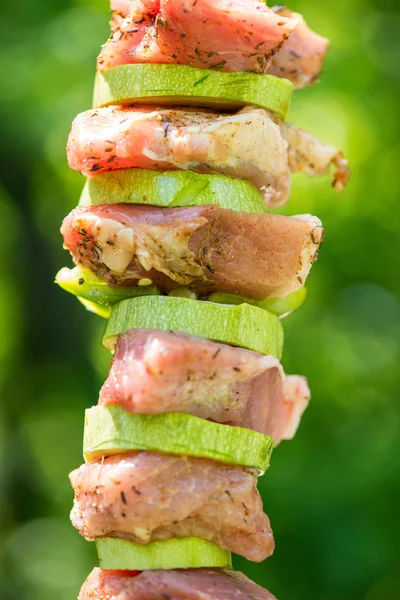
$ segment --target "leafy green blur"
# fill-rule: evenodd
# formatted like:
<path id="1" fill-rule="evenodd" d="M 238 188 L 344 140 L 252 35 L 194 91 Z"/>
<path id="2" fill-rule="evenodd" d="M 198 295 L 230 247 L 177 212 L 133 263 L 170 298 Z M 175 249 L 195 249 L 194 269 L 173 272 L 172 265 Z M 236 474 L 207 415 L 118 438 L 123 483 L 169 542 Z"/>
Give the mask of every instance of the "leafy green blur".
<path id="1" fill-rule="evenodd" d="M 337 0 L 333 5 L 314 0 L 293 1 L 291 7 L 304 13 L 312 26 L 331 39 L 332 45 L 321 83 L 296 95 L 289 118 L 346 151 L 354 174 L 343 197 L 332 191 L 328 178 L 319 181 L 298 175 L 287 213 L 317 213 L 326 226 L 326 240 L 310 279 L 307 303 L 286 321 L 285 370 L 307 374 L 314 396 L 295 441 L 283 443 L 274 453 L 271 469 L 260 485 L 275 533 L 277 549 L 273 557 L 259 566 L 237 559 L 236 565 L 283 600 L 386 600 L 397 598 L 400 587 L 399 550 L 400 461 L 399 354 L 400 314 L 400 247 L 399 174 L 400 8 L 395 0 Z M 0 593 L 2 600 L 71 600 L 95 562 L 94 549 L 69 525 L 68 514 L 73 499 L 66 474 L 81 463 L 83 410 L 97 401 L 97 391 L 106 377 L 109 355 L 99 347 L 103 321 L 88 313 L 71 297 L 52 284 L 55 272 L 71 260 L 61 247 L 60 220 L 77 202 L 83 183 L 81 176 L 67 169 L 64 148 L 72 117 L 90 106 L 95 56 L 108 35 L 107 0 L 21 0 L 7 3 L 0 20 L 0 120 L 2 128 L 0 206 Z"/>

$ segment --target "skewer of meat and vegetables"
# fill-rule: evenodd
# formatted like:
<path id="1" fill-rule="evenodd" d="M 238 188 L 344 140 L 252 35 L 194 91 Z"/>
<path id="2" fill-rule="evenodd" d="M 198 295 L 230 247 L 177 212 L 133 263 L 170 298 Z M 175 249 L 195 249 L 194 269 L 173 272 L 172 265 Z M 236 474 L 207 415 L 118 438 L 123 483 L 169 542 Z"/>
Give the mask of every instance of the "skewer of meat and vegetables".
<path id="1" fill-rule="evenodd" d="M 294 436 L 311 395 L 305 377 L 285 374 L 280 362 L 283 346 L 282 319 L 302 304 L 306 295 L 305 284 L 324 238 L 321 221 L 313 215 L 282 216 L 269 211 L 289 201 L 292 171 L 317 176 L 332 172 L 333 185 L 340 193 L 349 178 L 348 164 L 340 151 L 286 122 L 292 91 L 318 80 L 329 42 L 309 28 L 302 16 L 282 7 L 269 8 L 260 0 L 111 0 L 111 35 L 98 56 L 93 108 L 79 115 L 73 123 L 67 149 L 69 166 L 85 175 L 86 181 L 79 205 L 64 220 L 61 231 L 75 266 L 61 269 L 55 281 L 92 312 L 107 320 L 102 343 L 113 355 L 109 374 L 99 394 L 98 405 L 85 411 L 84 464 L 69 475 L 75 496 L 71 522 L 84 538 L 96 544 L 100 566 L 91 573 L 81 589 L 79 600 L 244 599 L 274 600 L 274 596 L 232 569 L 231 552 L 257 562 L 267 559 L 275 548 L 273 534 L 256 483 L 269 467 L 273 447 Z"/>

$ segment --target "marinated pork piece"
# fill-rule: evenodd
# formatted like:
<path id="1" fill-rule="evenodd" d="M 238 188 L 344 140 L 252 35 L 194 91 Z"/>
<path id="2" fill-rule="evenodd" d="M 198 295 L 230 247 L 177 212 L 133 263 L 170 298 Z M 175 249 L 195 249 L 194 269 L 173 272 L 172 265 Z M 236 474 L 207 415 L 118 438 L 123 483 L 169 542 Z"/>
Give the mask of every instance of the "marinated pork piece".
<path id="1" fill-rule="evenodd" d="M 335 168 L 332 186 L 338 190 L 336 191 L 342 192 L 351 175 L 349 168 L 348 161 L 343 157 L 343 153 L 336 148 L 325 144 L 321 142 L 311 134 L 298 128 L 291 124 L 283 122 L 275 118 L 275 120 L 279 123 L 282 136 L 288 142 L 288 151 L 289 167 L 292 172 L 302 172 L 311 176 L 328 174 L 332 164 Z"/>
<path id="2" fill-rule="evenodd" d="M 281 6 L 271 8 L 280 16 L 294 19 L 298 21 L 297 25 L 283 45 L 279 52 L 274 55 L 270 66 L 268 70 L 268 74 L 286 78 L 292 81 L 296 88 L 302 88 L 315 82 L 319 77 L 326 55 L 330 41 L 314 32 L 309 28 L 301 15 Z"/>
<path id="3" fill-rule="evenodd" d="M 159 63 L 177 63 L 226 71 L 254 71 L 258 73 L 266 73 L 290 79 L 298 89 L 311 84 L 319 77 L 330 41 L 311 30 L 307 25 L 302 16 L 282 6 L 260 7 L 260 2 L 249 5 L 248 0 L 243 0 L 247 9 L 255 14 L 254 10 L 262 10 L 264 17 L 262 22 L 257 18 L 257 33 L 263 35 L 261 44 L 256 48 L 253 28 L 249 36 L 241 38 L 239 50 L 237 34 L 231 40 L 228 27 L 235 21 L 225 22 L 226 10 L 223 12 L 224 22 L 217 25 L 217 36 L 201 35 L 201 28 L 216 28 L 216 21 L 199 18 L 201 12 L 206 8 L 202 1 L 188 12 L 181 11 L 181 1 L 161 3 L 157 1 L 111 0 L 112 18 L 111 24 L 112 34 L 105 46 L 98 60 L 99 69 L 104 69 L 121 64 L 146 62 Z M 269 19 L 277 31 L 278 37 L 272 36 L 276 40 L 281 40 L 272 55 L 265 42 L 267 36 L 261 31 Z M 207 1 L 214 6 L 216 16 L 222 5 L 212 0 Z M 218 51 L 210 50 L 201 53 L 200 48 L 218 45 Z M 221 38 L 219 33 L 222 25 L 228 37 Z M 282 25 L 277 24 L 286 22 L 286 30 L 282 39 Z M 239 20 L 240 27 L 246 30 L 246 24 Z M 273 12 L 278 18 L 271 21 Z M 190 26 L 190 34 L 184 29 Z M 170 23 L 169 27 L 164 27 L 164 23 Z M 254 49 L 248 54 L 250 48 Z"/>
<path id="4" fill-rule="evenodd" d="M 103 571 L 96 567 L 89 576 L 81 589 L 78 600 L 142 600 L 276 600 L 273 595 L 250 580 L 241 573 L 227 570 L 215 569 L 163 570 L 146 571 L 138 574 L 127 571 Z"/>
<path id="5" fill-rule="evenodd" d="M 111 17 L 110 26 L 112 31 L 121 26 L 124 20 L 130 15 L 132 22 L 135 22 L 136 28 L 144 33 L 143 27 L 145 27 L 153 21 L 159 9 L 159 0 L 110 0 L 110 7 Z"/>
<path id="6" fill-rule="evenodd" d="M 169 208 L 129 204 L 113 204 L 76 208 L 65 218 L 61 231 L 64 237 L 64 246 L 70 251 L 75 263 L 88 267 L 108 284 L 136 286 L 141 279 L 149 279 L 164 291 L 185 285 L 204 297 L 215 291 L 239 294 L 248 298 L 284 297 L 303 285 L 316 258 L 323 235 L 321 223 L 317 218 L 309 216 L 287 217 L 277 215 L 241 213 L 213 206 Z"/>
<path id="7" fill-rule="evenodd" d="M 116 65 L 131 63 L 156 63 L 160 64 L 177 63 L 205 69 L 212 68 L 223 71 L 253 71 L 257 73 L 264 73 L 273 54 L 278 51 L 282 44 L 297 25 L 297 20 L 278 15 L 259 0 L 131 0 L 111 0 L 111 8 L 113 12 L 111 36 L 103 48 L 98 60 L 98 69 L 107 69 Z"/>
<path id="8" fill-rule="evenodd" d="M 75 499 L 71 517 L 73 524 L 88 541 L 100 537 L 119 537 L 144 545 L 154 541 L 168 540 L 172 538 L 197 537 L 209 540 L 227 550 L 244 556 L 250 560 L 257 562 L 264 560 L 273 552 L 274 543 L 268 517 L 263 513 L 262 501 L 257 489 L 257 476 L 249 469 L 227 465 L 210 460 L 184 456 L 174 456 L 149 452 L 139 452 L 126 455 L 116 455 L 93 463 L 85 464 L 70 474 L 70 479 L 75 492 Z"/>
<path id="9" fill-rule="evenodd" d="M 263 193 L 267 205 L 275 208 L 287 202 L 290 191 L 290 172 L 302 172 L 312 175 L 328 174 L 331 166 L 335 166 L 334 185 L 341 192 L 349 177 L 348 164 L 339 150 L 323 143 L 310 134 L 278 119 L 275 115 L 261 109 L 245 108 L 234 114 L 219 115 L 209 110 L 181 109 L 156 109 L 148 107 L 125 108 L 119 107 L 108 107 L 88 111 L 79 115 L 74 121 L 67 148 L 70 167 L 89 175 L 118 169 L 141 168 L 156 170 L 177 169 L 211 173 L 215 172 L 250 181 Z"/>
<path id="10" fill-rule="evenodd" d="M 221 423 L 248 428 L 273 437 L 277 445 L 282 439 L 291 439 L 295 434 L 301 417 L 308 403 L 310 395 L 306 380 L 298 376 L 286 377 L 278 359 L 247 350 L 213 342 L 184 334 L 142 329 L 135 329 L 120 335 L 108 378 L 101 389 L 99 401 L 100 405 L 121 404 L 127 412 L 143 414 L 157 414 L 167 412 L 184 412 Z"/>
<path id="11" fill-rule="evenodd" d="M 287 146 L 278 127 L 265 110 L 246 108 L 234 114 L 220 116 L 211 110 L 181 109 L 156 109 L 149 107 L 124 108 L 111 106 L 87 111 L 81 114 L 74 120 L 67 148 L 69 166 L 88 175 L 120 169 L 137 168 L 158 170 L 177 169 L 220 173 L 233 177 L 248 180 L 263 192 L 267 202 L 276 205 L 286 202 L 290 192 L 290 175 Z"/>

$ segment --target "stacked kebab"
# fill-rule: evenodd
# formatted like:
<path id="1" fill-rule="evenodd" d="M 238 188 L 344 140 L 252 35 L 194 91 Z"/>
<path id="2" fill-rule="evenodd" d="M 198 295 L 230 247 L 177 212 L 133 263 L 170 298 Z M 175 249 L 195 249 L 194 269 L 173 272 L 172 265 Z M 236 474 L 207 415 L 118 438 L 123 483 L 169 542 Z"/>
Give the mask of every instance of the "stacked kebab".
<path id="1" fill-rule="evenodd" d="M 293 88 L 308 85 L 318 77 L 329 42 L 310 30 L 301 16 L 281 7 L 271 9 L 259 0 L 112 0 L 112 34 L 99 56 L 93 109 L 76 117 L 68 143 L 68 164 L 88 177 L 79 206 L 63 221 L 64 246 L 70 251 L 76 268 L 60 270 L 56 281 L 91 310 L 108 319 L 102 343 L 114 353 L 109 376 L 101 390 L 98 405 L 86 411 L 84 442 L 85 464 L 70 475 L 75 494 L 72 522 L 84 537 L 96 542 L 101 568 L 93 571 L 81 590 L 80 599 L 273 599 L 272 595 L 238 573 L 231 572 L 231 551 L 257 562 L 266 559 L 274 550 L 273 535 L 257 489 L 257 478 L 267 470 L 273 446 L 294 435 L 310 396 L 306 380 L 298 376 L 286 376 L 279 362 L 283 341 L 281 319 L 305 299 L 304 284 L 323 238 L 322 222 L 309 215 L 287 217 L 269 213 L 268 208 L 283 205 L 289 197 L 291 171 L 322 175 L 335 165 L 334 184 L 341 191 L 348 177 L 347 164 L 340 152 L 284 121 Z"/>

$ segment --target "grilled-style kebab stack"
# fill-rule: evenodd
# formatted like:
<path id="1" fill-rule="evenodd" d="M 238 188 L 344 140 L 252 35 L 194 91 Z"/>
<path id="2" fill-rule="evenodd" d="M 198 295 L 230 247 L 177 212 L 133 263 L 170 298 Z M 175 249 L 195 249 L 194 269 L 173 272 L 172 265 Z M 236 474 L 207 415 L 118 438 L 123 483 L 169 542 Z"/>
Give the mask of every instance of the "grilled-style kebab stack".
<path id="1" fill-rule="evenodd" d="M 257 562 L 266 559 L 274 550 L 273 534 L 257 488 L 257 478 L 267 470 L 273 445 L 293 437 L 309 400 L 308 382 L 300 376 L 286 376 L 280 363 L 283 341 L 281 320 L 305 300 L 305 283 L 324 235 L 320 220 L 310 215 L 287 217 L 269 213 L 269 208 L 284 205 L 290 194 L 290 172 L 301 171 L 311 175 L 327 174 L 333 164 L 335 188 L 341 191 L 349 176 L 347 164 L 340 152 L 285 121 L 293 87 L 307 86 L 318 78 L 329 42 L 309 29 L 301 16 L 281 7 L 269 8 L 260 0 L 111 0 L 112 34 L 99 55 L 93 108 L 75 118 L 68 142 L 68 164 L 88 178 L 78 207 L 65 219 L 62 228 L 65 248 L 71 253 L 76 268 L 60 270 L 56 281 L 92 311 L 108 319 L 102 343 L 114 353 L 109 375 L 101 390 L 98 405 L 86 411 L 84 442 L 85 464 L 69 475 L 76 495 L 71 520 L 85 538 L 96 541 L 101 569 L 95 569 L 82 587 L 79 600 L 203 599 L 274 599 L 271 594 L 231 569 L 231 551 Z"/>

